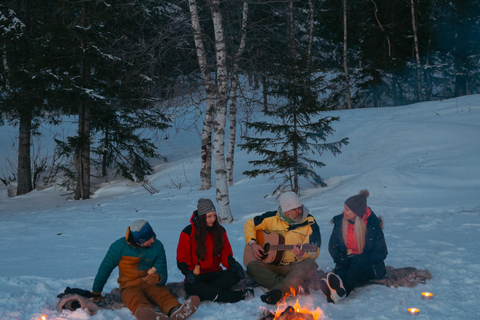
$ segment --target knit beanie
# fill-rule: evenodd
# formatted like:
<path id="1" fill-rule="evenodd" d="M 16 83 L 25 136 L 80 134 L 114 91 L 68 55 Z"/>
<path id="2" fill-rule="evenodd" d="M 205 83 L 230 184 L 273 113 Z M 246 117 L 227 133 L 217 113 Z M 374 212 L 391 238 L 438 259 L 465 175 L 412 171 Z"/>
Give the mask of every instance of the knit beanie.
<path id="1" fill-rule="evenodd" d="M 292 191 L 288 191 L 280 195 L 279 199 L 280 203 L 280 206 L 283 212 L 287 212 L 288 211 L 302 206 L 302 204 L 299 198 L 296 193 Z"/>
<path id="2" fill-rule="evenodd" d="M 131 224 L 129 228 L 131 233 L 134 240 L 137 244 L 141 244 L 145 242 L 150 240 L 152 237 L 156 237 L 156 236 L 152 228 L 148 222 L 142 219 L 141 220 L 137 220 Z"/>
<path id="3" fill-rule="evenodd" d="M 198 201 L 197 207 L 198 215 L 199 216 L 206 214 L 213 211 L 216 211 L 215 207 L 213 203 L 210 199 L 200 198 Z"/>
<path id="4" fill-rule="evenodd" d="M 349 198 L 345 201 L 345 205 L 358 216 L 361 218 L 365 213 L 367 205 L 367 199 L 369 195 L 369 191 L 365 189 L 360 191 L 358 195 L 353 196 Z"/>

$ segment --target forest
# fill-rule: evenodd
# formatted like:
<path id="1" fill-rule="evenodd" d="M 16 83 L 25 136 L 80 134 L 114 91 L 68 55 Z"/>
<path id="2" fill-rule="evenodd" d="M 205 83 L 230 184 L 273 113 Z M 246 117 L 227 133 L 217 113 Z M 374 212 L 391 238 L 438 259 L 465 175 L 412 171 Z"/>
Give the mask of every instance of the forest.
<path id="1" fill-rule="evenodd" d="M 291 187 L 297 191 L 299 176 L 308 174 L 317 185 L 324 183 L 312 169 L 323 165 L 320 160 L 301 156 L 310 151 L 339 153 L 347 138 L 328 144 L 325 139 L 331 132 L 330 123 L 339 119 L 328 116 L 328 110 L 387 107 L 480 93 L 480 1 L 406 0 L 341 0 L 228 1 L 212 0 L 116 0 L 108 1 L 50 0 L 4 0 L 0 6 L 0 122 L 18 127 L 18 161 L 16 171 L 0 176 L 5 185 L 15 183 L 18 196 L 32 191 L 47 167 L 37 164 L 31 156 L 32 140 L 41 124 L 56 125 L 68 116 L 78 123 L 76 135 L 57 141 L 57 157 L 63 159 L 54 171 L 62 172 L 64 187 L 73 192 L 75 199 L 88 199 L 91 193 L 92 177 L 121 176 L 148 186 L 148 175 L 152 173 L 151 159 L 161 157 L 154 142 L 142 135 L 142 128 L 162 133 L 186 104 L 193 107 L 204 119 L 200 146 L 202 189 L 210 189 L 214 178 L 221 221 L 231 221 L 228 205 L 228 186 L 233 183 L 234 151 L 237 146 L 264 156 L 256 165 L 282 169 L 251 170 L 245 174 L 280 174 L 286 177 L 280 189 Z M 236 114 L 239 110 L 260 110 L 276 119 L 273 123 L 247 123 L 248 127 L 259 133 L 268 132 L 277 135 L 277 139 L 263 140 L 246 136 L 239 146 Z M 265 162 L 273 154 L 279 154 L 277 158 Z M 285 141 L 276 145 L 281 136 Z"/>

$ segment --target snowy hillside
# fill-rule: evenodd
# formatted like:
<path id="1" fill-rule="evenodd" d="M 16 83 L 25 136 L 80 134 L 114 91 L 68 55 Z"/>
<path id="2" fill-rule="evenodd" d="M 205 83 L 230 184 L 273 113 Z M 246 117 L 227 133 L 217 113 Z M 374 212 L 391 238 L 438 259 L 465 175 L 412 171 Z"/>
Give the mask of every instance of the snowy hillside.
<path id="1" fill-rule="evenodd" d="M 368 204 L 376 214 L 384 218 L 384 230 L 389 253 L 385 264 L 395 267 L 413 267 L 430 270 L 433 279 L 414 288 L 391 288 L 375 285 L 357 289 L 339 305 L 328 304 L 321 291 L 313 291 L 310 296 L 300 296 L 299 303 L 323 310 L 322 319 L 408 319 L 407 307 L 420 308 L 418 319 L 478 319 L 480 314 L 480 173 L 480 95 L 473 95 L 450 100 L 424 103 L 393 108 L 360 109 L 331 112 L 340 116 L 340 122 L 334 123 L 334 140 L 349 136 L 350 142 L 337 157 L 325 153 L 321 159 L 328 166 L 317 171 L 328 183 L 327 188 L 316 188 L 304 183 L 301 199 L 319 223 L 322 236 L 321 254 L 316 263 L 325 271 L 334 266 L 326 248 L 332 228 L 330 219 L 341 212 L 344 200 L 364 188 L 370 191 Z M 68 286 L 90 290 L 97 269 L 110 244 L 125 234 L 126 227 L 140 217 L 149 221 L 167 250 L 169 282 L 184 281 L 175 261 L 176 248 L 180 231 L 186 226 L 199 198 L 206 197 L 214 200 L 215 190 L 199 191 L 200 137 L 196 134 L 172 130 L 168 140 L 161 141 L 159 151 L 171 161 L 157 167 L 150 180 L 159 192 L 152 195 L 141 186 L 127 181 L 112 181 L 96 192 L 90 200 L 72 201 L 63 190 L 52 188 L 9 199 L 5 186 L 0 189 L 0 240 L 2 244 L 0 264 L 0 319 L 39 319 L 43 313 L 50 320 L 90 318 L 83 310 L 58 312 L 55 308 L 60 293 Z M 247 161 L 257 156 L 236 150 L 235 184 L 230 190 L 231 209 L 236 221 L 225 226 L 236 258 L 241 262 L 244 248 L 243 225 L 246 220 L 268 210 L 275 210 L 279 203 L 270 195 L 276 185 L 266 177 L 248 179 L 240 173 L 249 168 Z M 261 288 L 256 288 L 254 299 L 233 304 L 202 303 L 192 320 L 205 319 L 257 320 L 264 308 L 275 310 L 260 301 Z M 116 310 L 102 310 L 90 320 L 130 320 L 135 319 L 127 308 Z M 16 128 L 1 127 L 0 160 L 5 159 L 11 150 Z M 110 278 L 104 292 L 109 292 L 116 287 L 117 269 Z M 435 298 L 430 301 L 421 300 L 422 291 L 432 292 Z"/>

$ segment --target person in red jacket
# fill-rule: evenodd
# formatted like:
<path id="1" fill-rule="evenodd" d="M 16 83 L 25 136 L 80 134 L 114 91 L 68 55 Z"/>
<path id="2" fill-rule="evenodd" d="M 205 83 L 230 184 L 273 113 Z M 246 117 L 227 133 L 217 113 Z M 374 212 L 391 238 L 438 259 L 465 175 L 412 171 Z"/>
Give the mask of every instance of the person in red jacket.
<path id="1" fill-rule="evenodd" d="M 198 202 L 197 208 L 191 217 L 190 224 L 181 232 L 177 249 L 177 266 L 185 276 L 185 289 L 188 294 L 199 296 L 202 301 L 207 300 L 218 302 L 228 302 L 232 303 L 252 298 L 254 294 L 253 289 L 235 291 L 230 289 L 246 275 L 242 266 L 234 259 L 232 249 L 226 231 L 218 222 L 215 208 L 211 200 L 202 198 Z"/>

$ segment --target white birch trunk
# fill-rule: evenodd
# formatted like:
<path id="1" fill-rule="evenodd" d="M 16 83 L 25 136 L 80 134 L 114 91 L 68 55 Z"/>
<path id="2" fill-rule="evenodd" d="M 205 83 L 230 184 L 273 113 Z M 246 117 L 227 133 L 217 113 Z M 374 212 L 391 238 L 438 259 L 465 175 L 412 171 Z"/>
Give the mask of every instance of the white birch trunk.
<path id="1" fill-rule="evenodd" d="M 234 182 L 233 175 L 234 164 L 234 160 L 236 137 L 236 122 L 237 100 L 237 92 L 239 84 L 238 75 L 239 66 L 238 65 L 238 60 L 242 53 L 245 47 L 246 37 L 246 28 L 248 16 L 248 4 L 245 0 L 243 3 L 243 12 L 241 30 L 241 39 L 239 47 L 234 57 L 234 60 L 232 73 L 231 88 L 229 116 L 230 123 L 229 130 L 229 137 L 227 149 L 227 156 L 226 160 L 227 166 L 227 177 L 228 185 L 232 186 Z"/>
<path id="2" fill-rule="evenodd" d="M 348 37 L 347 26 L 347 0 L 343 0 L 343 23 L 344 31 L 343 52 L 344 50 L 343 56 L 343 60 L 345 76 L 345 84 L 347 110 L 352 108 L 351 101 L 350 83 L 348 66 L 347 53 L 348 49 L 347 42 Z"/>
<path id="3" fill-rule="evenodd" d="M 217 90 L 216 109 L 213 133 L 214 133 L 212 146 L 214 163 L 216 187 L 217 212 L 220 223 L 231 223 L 233 220 L 230 207 L 226 169 L 225 156 L 225 137 L 228 81 L 226 57 L 226 48 L 222 18 L 219 8 L 219 0 L 213 0 L 209 2 L 214 27 L 216 60 L 217 70 Z"/>
<path id="4" fill-rule="evenodd" d="M 200 172 L 201 184 L 200 190 L 207 190 L 211 188 L 211 163 L 212 159 L 211 150 L 212 136 L 213 122 L 215 110 L 215 86 L 211 78 L 210 73 L 207 69 L 207 61 L 201 31 L 197 7 L 196 0 L 189 0 L 189 7 L 191 15 L 192 25 L 194 32 L 194 38 L 200 70 L 203 78 L 206 95 L 206 102 L 205 119 L 203 125 L 201 147 L 201 168 Z"/>

